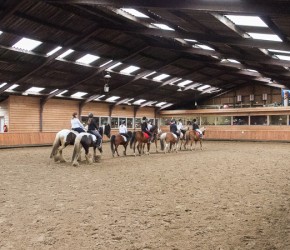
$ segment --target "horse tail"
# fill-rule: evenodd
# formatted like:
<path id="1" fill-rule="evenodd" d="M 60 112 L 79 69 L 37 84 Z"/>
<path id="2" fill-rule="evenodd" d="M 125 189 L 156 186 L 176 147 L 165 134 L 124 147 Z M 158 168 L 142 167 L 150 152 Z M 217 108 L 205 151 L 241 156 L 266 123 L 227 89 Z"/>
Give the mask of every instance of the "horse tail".
<path id="1" fill-rule="evenodd" d="M 113 135 L 112 135 L 110 140 L 111 142 L 111 150 L 114 155 L 114 147 L 115 137 L 117 136 Z"/>
<path id="2" fill-rule="evenodd" d="M 136 132 L 133 132 L 130 142 L 130 148 L 132 148 L 133 144 L 134 140 L 135 142 Z"/>
<path id="3" fill-rule="evenodd" d="M 58 132 L 57 134 L 54 141 L 52 151 L 50 157 L 51 158 L 53 158 L 57 153 L 57 151 L 60 145 L 61 145 L 60 136 Z"/>
<path id="4" fill-rule="evenodd" d="M 160 138 L 160 142 L 161 150 L 163 151 L 165 147 L 164 142 L 166 135 L 166 133 L 162 133 L 164 134 L 161 134 Z"/>
<path id="5" fill-rule="evenodd" d="M 81 138 L 82 138 L 81 136 L 77 136 L 75 140 L 73 152 L 72 158 L 72 162 L 78 161 L 77 160 L 79 156 L 79 154 L 81 147 Z"/>

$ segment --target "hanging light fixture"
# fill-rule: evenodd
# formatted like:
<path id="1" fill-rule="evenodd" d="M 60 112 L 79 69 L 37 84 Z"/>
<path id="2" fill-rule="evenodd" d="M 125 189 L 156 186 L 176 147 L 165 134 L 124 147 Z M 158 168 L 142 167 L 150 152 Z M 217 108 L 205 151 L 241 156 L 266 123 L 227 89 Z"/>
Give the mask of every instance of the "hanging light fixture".
<path id="1" fill-rule="evenodd" d="M 109 72 L 105 72 L 107 73 L 104 75 L 105 86 L 104 84 L 104 92 L 107 92 L 105 93 L 109 92 L 109 82 L 111 78 L 111 76 Z"/>

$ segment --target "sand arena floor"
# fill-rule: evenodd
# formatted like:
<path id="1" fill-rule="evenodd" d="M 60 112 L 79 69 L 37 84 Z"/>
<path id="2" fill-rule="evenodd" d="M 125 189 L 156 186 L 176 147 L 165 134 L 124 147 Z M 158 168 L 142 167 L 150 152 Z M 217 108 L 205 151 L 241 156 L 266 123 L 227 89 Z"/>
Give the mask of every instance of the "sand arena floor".
<path id="1" fill-rule="evenodd" d="M 49 159 L 51 147 L 8 149 L 0 149 L 0 249 L 62 249 L 92 249 L 195 250 L 201 249 L 208 250 L 248 250 L 290 250 L 290 144 L 286 143 L 216 142 L 204 141 L 204 151 L 183 151 L 176 154 L 152 154 L 148 156 L 136 157 L 130 156 L 112 158 L 108 143 L 104 145 L 104 153 L 100 163 L 89 165 L 82 164 L 76 168 L 69 163 L 55 163 Z M 70 159 L 72 151 L 72 146 L 63 151 L 66 159 Z M 128 149 L 128 154 L 132 154 L 132 150 Z"/>

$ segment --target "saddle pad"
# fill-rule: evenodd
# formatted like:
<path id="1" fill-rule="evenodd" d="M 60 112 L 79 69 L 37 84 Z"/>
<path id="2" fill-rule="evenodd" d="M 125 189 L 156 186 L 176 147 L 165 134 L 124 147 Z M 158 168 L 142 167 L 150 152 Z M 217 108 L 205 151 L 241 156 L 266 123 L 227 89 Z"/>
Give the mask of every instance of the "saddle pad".
<path id="1" fill-rule="evenodd" d="M 125 136 L 121 135 L 126 143 L 127 139 Z"/>
<path id="2" fill-rule="evenodd" d="M 92 136 L 93 142 L 96 142 L 97 139 L 95 135 L 91 134 L 90 135 Z"/>
<path id="3" fill-rule="evenodd" d="M 149 137 L 149 135 L 147 133 L 143 132 L 143 134 L 147 140 Z"/>

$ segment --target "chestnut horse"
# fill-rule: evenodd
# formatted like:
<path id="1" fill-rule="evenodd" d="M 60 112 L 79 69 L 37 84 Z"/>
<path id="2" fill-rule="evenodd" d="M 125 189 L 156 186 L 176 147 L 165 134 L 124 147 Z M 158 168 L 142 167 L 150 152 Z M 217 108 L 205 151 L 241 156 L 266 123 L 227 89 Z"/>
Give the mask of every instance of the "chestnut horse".
<path id="1" fill-rule="evenodd" d="M 126 156 L 126 150 L 132 136 L 132 132 L 130 131 L 128 131 L 128 139 L 124 136 L 120 134 L 114 135 L 112 135 L 110 140 L 111 144 L 112 157 L 113 156 L 114 158 L 115 151 L 119 157 L 118 149 L 118 146 L 123 144 L 124 148 L 123 154 Z"/>
<path id="2" fill-rule="evenodd" d="M 134 156 L 136 156 L 135 150 L 136 146 L 137 141 L 138 142 L 137 147 L 137 149 L 140 155 L 141 155 L 143 151 L 144 154 L 144 148 L 146 143 L 147 145 L 147 154 L 150 154 L 150 142 L 147 134 L 141 131 L 134 131 L 132 137 L 130 141 L 130 148 L 133 148 Z M 159 126 L 153 125 L 150 130 L 150 131 L 152 134 L 152 139 L 155 143 L 156 149 L 156 153 L 157 151 L 157 143 L 159 128 L 157 127 Z"/>
<path id="3" fill-rule="evenodd" d="M 202 133 L 202 135 L 200 135 L 197 131 L 193 130 L 187 131 L 185 136 L 186 138 L 186 140 L 184 145 L 185 149 L 190 140 L 190 150 L 193 150 L 193 149 L 192 145 L 194 141 L 195 145 L 194 149 L 195 151 L 196 149 L 196 145 L 199 140 L 200 144 L 200 148 L 202 151 L 202 146 L 203 136 L 205 133 L 206 128 L 203 127 L 201 128 L 200 129 Z"/>
<path id="4" fill-rule="evenodd" d="M 178 139 L 177 135 L 171 132 L 165 132 L 160 135 L 160 140 L 161 150 L 163 150 L 165 154 L 166 153 L 168 152 L 168 153 L 175 150 L 176 154 L 177 153 L 179 137 Z"/>

